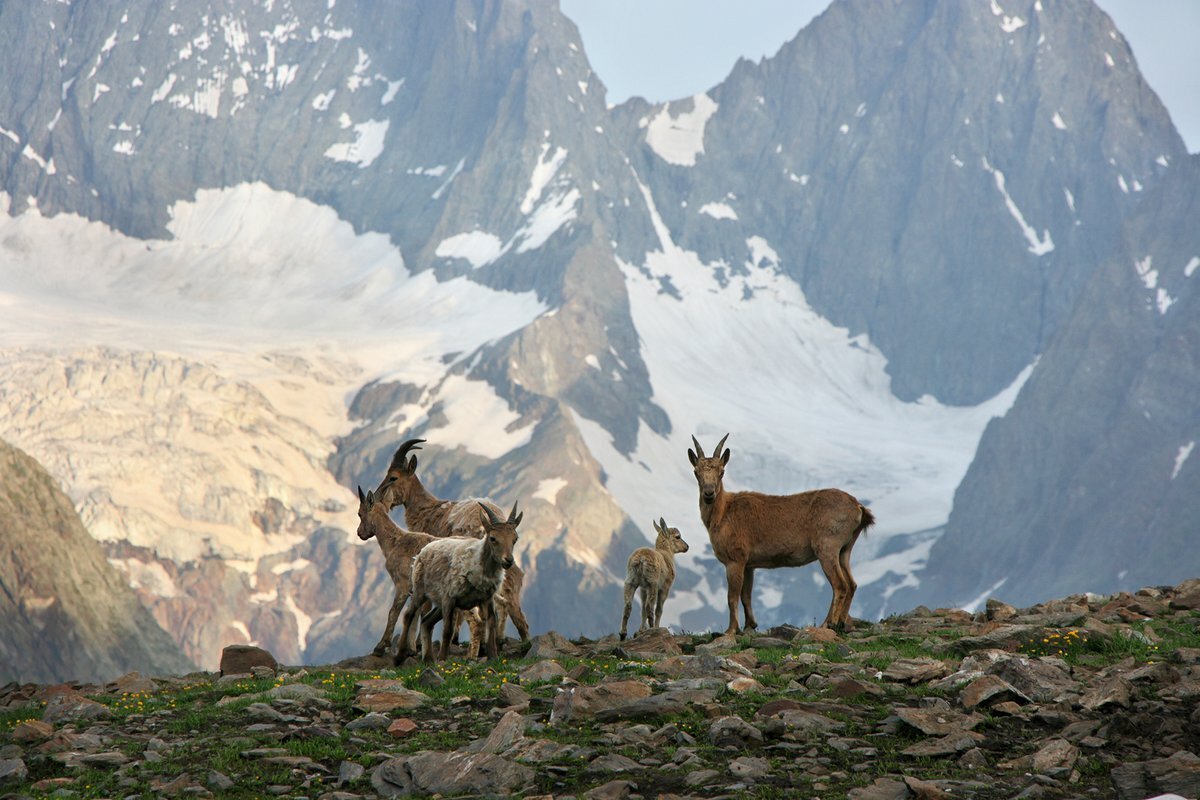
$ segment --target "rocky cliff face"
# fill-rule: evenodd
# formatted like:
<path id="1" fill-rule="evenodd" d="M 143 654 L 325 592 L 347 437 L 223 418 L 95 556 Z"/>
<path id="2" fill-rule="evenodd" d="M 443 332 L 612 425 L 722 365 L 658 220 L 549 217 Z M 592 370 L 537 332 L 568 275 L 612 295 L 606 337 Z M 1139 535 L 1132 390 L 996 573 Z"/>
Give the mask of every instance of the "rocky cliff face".
<path id="1" fill-rule="evenodd" d="M 43 467 L 21 451 L 0 440 L 0 590 L 0 681 L 25 680 L 51 683 L 73 679 L 105 681 L 132 670 L 181 672 L 193 668 L 187 658 L 139 601 L 122 576 L 107 562 L 103 549 L 85 530 L 71 503 Z"/>
<path id="2" fill-rule="evenodd" d="M 1200 234 L 1187 221 L 1200 212 L 1196 159 L 1175 169 L 1148 198 L 1127 229 L 1127 245 L 1105 261 L 1086 286 L 1077 308 L 1047 349 L 1037 371 L 1007 417 L 994 421 L 983 437 L 977 457 L 958 491 L 946 533 L 932 548 L 926 572 L 939 580 L 896 596 L 897 603 L 971 604 L 995 590 L 1022 602 L 1055 585 L 1068 592 L 1085 585 L 1120 585 L 1128 581 L 1173 581 L 1196 569 L 1194 518 L 1200 511 L 1200 468 L 1193 456 L 1200 420 L 1196 364 L 1200 350 Z"/>
<path id="3" fill-rule="evenodd" d="M 1012 552 L 1060 536 L 1084 573 L 1112 575 L 1109 591 L 1130 586 L 1079 528 L 1055 523 L 1065 507 L 1087 521 L 1094 541 L 1134 541 L 1159 563 L 1179 556 L 1136 522 L 1154 509 L 1156 530 L 1182 530 L 1193 508 L 1173 493 L 1191 478 L 1186 413 L 1149 438 L 1134 430 L 1135 408 L 1172 407 L 1196 374 L 1187 317 L 1193 243 L 1180 235 L 1196 182 L 1195 166 L 1112 22 L 1090 2 L 838 2 L 769 60 L 741 63 L 712 91 L 657 107 L 635 100 L 610 110 L 574 27 L 551 2 L 394 3 L 371 8 L 313 0 L 168 8 L 141 0 L 122 7 L 31 2 L 0 7 L 0 66 L 43 79 L 0 86 L 0 323 L 3 433 L 47 464 L 155 613 L 206 666 L 225 643 L 260 641 L 288 662 L 348 654 L 376 639 L 390 593 L 378 553 L 353 538 L 353 487 L 374 485 L 399 442 L 422 436 L 421 475 L 439 497 L 486 496 L 527 508 L 520 557 L 528 573 L 525 606 L 535 628 L 597 635 L 614 627 L 625 558 L 662 515 L 692 542 L 667 619 L 695 630 L 723 623 L 724 572 L 707 549 L 686 452 L 694 433 L 706 446 L 730 432 L 729 487 L 782 493 L 836 484 L 870 503 L 880 522 L 854 553 L 862 617 L 894 610 L 895 592 L 918 586 L 935 605 L 1007 576 L 973 567 L 976 536 Z M 830 592 L 815 567 L 760 575 L 759 618 L 765 624 L 822 619 Z M 1118 436 L 1090 391 L 1121 392 L 1122 385 L 1075 380 L 1073 365 L 1098 363 L 1142 388 Z M 1101 511 L 1080 498 L 1113 495 L 1116 464 L 1166 457 L 1180 465 L 1174 479 L 1123 481 L 1121 508 L 1143 508 L 1131 518 Z M 1084 447 L 1056 447 L 1029 470 L 1027 452 L 1058 442 L 1049 429 L 1105 444 L 1097 462 Z M 1058 591 L 1050 572 L 1036 573 L 1023 600 Z M 1044 525 L 996 527 L 1029 509 Z"/>

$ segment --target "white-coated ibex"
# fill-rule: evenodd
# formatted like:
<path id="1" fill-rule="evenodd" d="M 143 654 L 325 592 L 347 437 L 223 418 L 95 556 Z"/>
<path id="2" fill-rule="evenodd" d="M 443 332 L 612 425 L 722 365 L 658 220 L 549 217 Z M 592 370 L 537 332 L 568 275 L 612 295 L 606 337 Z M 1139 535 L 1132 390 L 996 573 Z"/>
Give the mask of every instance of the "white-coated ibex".
<path id="1" fill-rule="evenodd" d="M 657 534 L 654 548 L 644 547 L 636 549 L 630 556 L 627 563 L 627 575 L 624 586 L 624 608 L 619 637 L 625 641 L 634 592 L 640 589 L 641 611 L 641 624 L 638 631 L 659 627 L 665 602 L 676 575 L 674 561 L 674 554 L 687 552 L 689 548 L 677 528 L 667 528 L 664 517 L 653 524 Z"/>
<path id="2" fill-rule="evenodd" d="M 425 546 L 413 559 L 411 596 L 402 614 L 402 632 L 399 638 L 399 661 L 407 653 L 410 629 L 414 618 L 427 602 L 432 609 L 420 617 L 423 659 L 428 663 L 434 659 L 431 638 L 433 626 L 440 620 L 451 620 L 456 612 L 478 608 L 483 622 L 482 643 L 489 658 L 497 658 L 499 651 L 495 596 L 501 585 L 506 570 L 514 565 L 513 550 L 518 538 L 517 529 L 523 515 L 518 513 L 516 502 L 506 520 L 497 517 L 489 507 L 480 503 L 477 507 L 485 534 L 479 539 L 452 537 L 439 539 Z M 438 660 L 446 660 L 454 626 L 444 624 Z"/>
<path id="3" fill-rule="evenodd" d="M 859 535 L 876 521 L 873 514 L 854 497 L 840 489 L 823 489 L 782 496 L 747 491 L 725 492 L 722 478 L 731 453 L 724 446 L 728 433 L 719 442 L 711 457 L 707 457 L 693 435 L 694 450 L 687 451 L 698 484 L 700 516 L 709 534 L 715 556 L 725 566 L 728 586 L 729 625 L 725 633 L 739 633 L 737 605 L 740 598 L 748 628 L 758 627 L 751 607 L 754 569 L 801 566 L 818 560 L 833 590 L 832 602 L 823 626 L 844 629 L 850 625 L 849 609 L 857 587 L 850 570 L 850 553 Z"/>
<path id="4" fill-rule="evenodd" d="M 379 486 L 391 485 L 390 506 L 400 505 L 404 507 L 406 526 L 411 530 L 424 532 L 437 537 L 459 536 L 482 537 L 484 526 L 480 519 L 478 504 L 482 502 L 497 516 L 504 513 L 499 507 L 487 500 L 472 499 L 456 501 L 439 499 L 427 490 L 416 475 L 417 457 L 409 452 L 418 449 L 425 439 L 411 439 L 403 442 L 394 455 L 385 477 Z M 511 618 L 521 640 L 529 641 L 529 625 L 521 607 L 520 599 L 524 578 L 524 571 L 515 563 L 505 570 L 504 581 L 497 603 L 500 636 L 503 637 L 507 619 Z"/>
<path id="5" fill-rule="evenodd" d="M 363 542 L 375 537 L 385 558 L 385 567 L 395 586 L 395 595 L 387 617 L 387 622 L 383 635 L 373 651 L 375 655 L 383 655 L 389 651 L 396 622 L 411 590 L 412 563 L 416 554 L 428 544 L 439 539 L 430 535 L 401 528 L 389 517 L 391 483 L 387 481 L 378 493 L 368 491 L 364 494 L 362 488 L 358 486 L 359 505 L 358 514 L 360 521 L 356 534 Z M 481 641 L 482 627 L 476 614 L 468 614 L 466 618 L 471 630 L 472 642 Z"/>

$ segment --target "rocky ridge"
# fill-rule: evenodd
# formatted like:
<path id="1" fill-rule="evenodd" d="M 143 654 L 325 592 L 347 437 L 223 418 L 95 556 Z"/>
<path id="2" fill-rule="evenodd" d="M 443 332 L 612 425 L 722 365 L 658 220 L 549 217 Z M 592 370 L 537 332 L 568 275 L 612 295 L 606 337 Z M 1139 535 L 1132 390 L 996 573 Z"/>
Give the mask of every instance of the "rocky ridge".
<path id="1" fill-rule="evenodd" d="M 738 637 L 680 634 L 654 628 L 621 643 L 615 636 L 571 641 L 553 632 L 535 637 L 527 648 L 511 641 L 502 660 L 478 663 L 457 659 L 430 668 L 366 656 L 323 667 L 280 667 L 266 651 L 241 647 L 224 652 L 223 672 L 151 679 L 132 672 L 109 684 L 10 685 L 0 688 L 0 787 L 14 798 L 49 792 L 111 796 L 260 796 L 340 798 L 422 796 L 624 797 L 843 796 L 865 800 L 912 798 L 1142 798 L 1200 795 L 1200 578 L 1110 596 L 1076 595 L 1021 610 L 993 598 L 980 613 L 921 608 L 839 635 L 827 630 L 786 626 Z"/>
<path id="2" fill-rule="evenodd" d="M 73 676 L 87 680 L 104 680 L 135 668 L 164 671 L 182 671 L 194 667 L 107 560 L 100 544 L 88 535 L 66 494 L 40 464 L 24 452 L 0 439 L 0 682 L 18 678 L 50 682 Z M 57 642 L 56 652 L 44 647 L 46 641 Z"/>

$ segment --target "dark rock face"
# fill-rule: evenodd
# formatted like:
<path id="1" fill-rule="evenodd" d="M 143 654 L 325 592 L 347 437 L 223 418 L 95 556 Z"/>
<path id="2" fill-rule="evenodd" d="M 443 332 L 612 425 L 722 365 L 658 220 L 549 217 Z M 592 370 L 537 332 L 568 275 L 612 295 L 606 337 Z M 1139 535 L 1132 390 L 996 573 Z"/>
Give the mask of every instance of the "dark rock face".
<path id="1" fill-rule="evenodd" d="M 105 680 L 133 670 L 158 673 L 187 671 L 192 666 L 106 559 L 101 546 L 88 535 L 70 501 L 34 459 L 0 441 L 0 588 L 0 679 L 51 682 L 73 679 Z"/>
<path id="2" fill-rule="evenodd" d="M 1200 419 L 1200 370 L 1200 280 L 1188 274 L 1200 249 L 1200 230 L 1170 222 L 1200 215 L 1200 172 L 1193 161 L 1174 167 L 1129 226 L 1129 242 L 1104 262 L 1085 286 L 1078 305 L 1052 341 L 1010 413 L 988 426 L 973 464 L 959 488 L 945 534 L 934 546 L 925 572 L 931 580 L 914 591 L 898 592 L 898 602 L 943 605 L 969 603 L 987 589 L 1020 604 L 1046 596 L 1048 585 L 1067 591 L 1126 589 L 1143 584 L 1179 581 L 1195 573 L 1200 560 L 1194 541 L 1200 505 L 1200 461 L 1193 456 Z"/>

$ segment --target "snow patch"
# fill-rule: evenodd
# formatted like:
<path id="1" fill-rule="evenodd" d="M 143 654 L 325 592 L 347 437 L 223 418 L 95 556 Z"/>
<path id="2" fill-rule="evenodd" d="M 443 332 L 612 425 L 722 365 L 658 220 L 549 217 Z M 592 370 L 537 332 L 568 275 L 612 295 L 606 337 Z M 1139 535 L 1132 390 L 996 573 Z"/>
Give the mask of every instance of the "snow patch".
<path id="1" fill-rule="evenodd" d="M 321 111 L 328 110 L 336 93 L 336 89 L 331 89 L 330 91 L 318 94 L 312 101 L 311 106 L 314 110 Z"/>
<path id="2" fill-rule="evenodd" d="M 975 598 L 962 606 L 963 610 L 973 614 L 977 610 L 1003 586 L 1007 582 L 1008 578 L 1006 577 L 1001 579 Z"/>
<path id="3" fill-rule="evenodd" d="M 1052 117 L 1052 122 L 1055 128 L 1062 130 L 1067 130 L 1067 126 L 1063 120 L 1060 113 L 1057 110 Z"/>
<path id="4" fill-rule="evenodd" d="M 578 189 L 573 187 L 567 190 L 554 193 L 531 214 L 525 224 L 514 236 L 512 241 L 520 241 L 516 252 L 526 252 L 542 246 L 555 232 L 578 216 L 577 205 L 582 196 Z"/>
<path id="5" fill-rule="evenodd" d="M 706 204 L 699 209 L 699 213 L 708 215 L 716 219 L 737 220 L 738 216 L 732 207 L 724 203 L 719 203 L 711 202 Z"/>
<path id="6" fill-rule="evenodd" d="M 277 564 L 271 570 L 274 575 L 281 575 L 288 572 L 301 570 L 313 564 L 306 559 L 300 558 L 290 562 Z"/>
<path id="7" fill-rule="evenodd" d="M 1175 480 L 1178 476 L 1183 466 L 1191 454 L 1196 444 L 1194 440 L 1180 447 L 1176 455 L 1174 466 L 1171 476 L 1171 480 Z"/>
<path id="8" fill-rule="evenodd" d="M 1185 266 L 1184 269 L 1184 276 L 1190 278 L 1200 266 L 1200 256 L 1193 256 Z"/>
<path id="9" fill-rule="evenodd" d="M 567 486 L 568 482 L 564 479 L 560 478 L 541 479 L 533 495 L 533 499 L 541 499 L 553 505 L 557 502 L 557 497 L 560 491 Z"/>
<path id="10" fill-rule="evenodd" d="M 450 375 L 436 393 L 436 400 L 441 403 L 441 411 L 447 420 L 445 426 L 437 428 L 437 442 L 447 449 L 462 447 L 467 451 L 491 459 L 499 459 L 515 449 L 529 443 L 535 426 L 531 421 L 517 428 L 519 417 L 486 381 L 470 379 L 462 375 Z"/>
<path id="11" fill-rule="evenodd" d="M 530 184 L 520 206 L 521 213 L 527 215 L 531 213 L 546 187 L 552 180 L 564 162 L 567 155 L 567 150 L 560 147 L 555 149 L 554 153 L 547 158 L 551 145 L 547 142 L 542 142 L 540 155 L 531 175 Z"/>
<path id="12" fill-rule="evenodd" d="M 355 141 L 348 143 L 338 143 L 330 146 L 324 153 L 325 157 L 336 161 L 354 163 L 361 169 L 371 165 L 383 152 L 386 135 L 391 120 L 383 120 L 372 120 L 354 125 Z"/>
<path id="13" fill-rule="evenodd" d="M 668 163 L 683 166 L 694 166 L 698 155 L 704 153 L 704 133 L 707 122 L 718 109 L 718 104 L 704 93 L 693 96 L 693 110 L 674 117 L 670 116 L 670 102 L 646 125 L 646 141 L 656 155 Z"/>
<path id="14" fill-rule="evenodd" d="M 1005 177 L 1002 171 L 990 165 L 985 156 L 982 160 L 983 168 L 992 174 L 997 188 L 1003 197 L 1006 205 L 1011 215 L 1017 223 L 1029 244 L 1029 251 L 1035 255 L 1040 256 L 1050 253 L 1055 249 L 1049 230 L 1045 228 L 1040 239 L 1034 228 L 1027 223 L 1022 213 L 1008 192 L 1005 185 Z"/>
<path id="15" fill-rule="evenodd" d="M 454 235 L 441 241 L 434 252 L 436 256 L 442 258 L 460 258 L 469 262 L 473 268 L 477 269 L 493 262 L 503 254 L 504 250 L 501 240 L 493 234 L 477 230 Z"/>
<path id="16" fill-rule="evenodd" d="M 146 562 L 135 558 L 117 559 L 109 558 L 109 563 L 124 575 L 130 586 L 136 590 L 141 590 L 161 598 L 172 598 L 180 596 L 178 588 L 162 564 L 156 561 Z"/>

